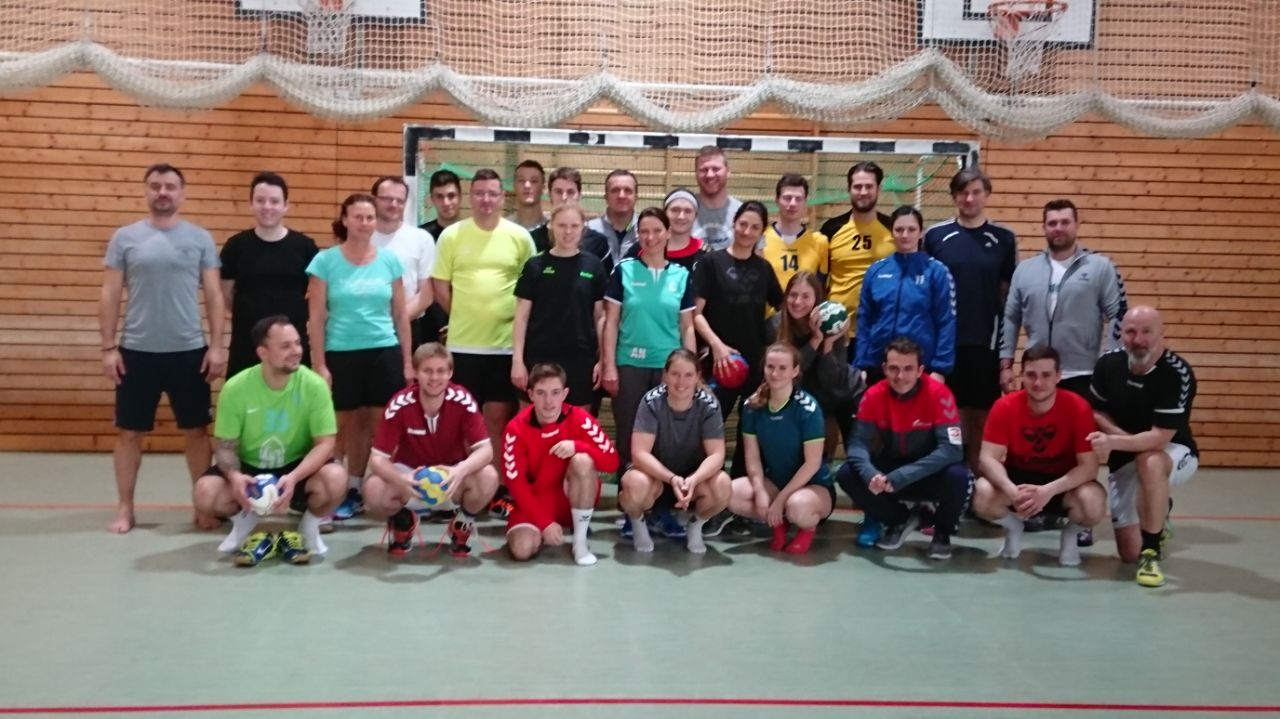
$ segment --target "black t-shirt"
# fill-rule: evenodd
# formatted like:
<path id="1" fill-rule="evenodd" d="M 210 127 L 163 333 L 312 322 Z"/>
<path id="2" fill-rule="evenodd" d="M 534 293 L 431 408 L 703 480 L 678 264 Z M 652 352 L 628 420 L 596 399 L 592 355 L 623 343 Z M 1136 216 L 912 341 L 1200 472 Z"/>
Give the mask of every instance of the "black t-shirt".
<path id="1" fill-rule="evenodd" d="M 1116 350 L 1102 356 L 1096 365 L 1091 382 L 1091 402 L 1096 410 L 1108 414 L 1120 428 L 1133 435 L 1155 428 L 1176 430 L 1171 442 L 1187 446 L 1195 456 L 1199 452 L 1190 431 L 1189 420 L 1197 388 L 1197 382 L 1191 367 L 1176 353 L 1166 349 L 1149 372 L 1141 376 L 1130 373 L 1127 354 L 1122 350 Z M 1113 471 L 1133 461 L 1134 455 L 1128 452 L 1112 452 L 1108 464 Z"/>
<path id="2" fill-rule="evenodd" d="M 308 280 L 305 270 L 318 251 L 316 243 L 307 235 L 291 230 L 279 241 L 269 242 L 260 238 L 252 228 L 229 237 L 221 252 L 221 279 L 234 281 L 231 333 L 233 365 L 237 355 L 254 354 L 249 332 L 256 322 L 267 316 L 281 314 L 287 316 L 305 339 L 308 310 L 306 295 Z"/>
<path id="3" fill-rule="evenodd" d="M 584 227 L 580 244 L 580 250 L 601 260 L 607 275 L 611 272 L 613 263 L 609 256 L 609 247 L 607 237 L 592 229 Z M 551 248 L 552 244 L 548 223 L 529 231 L 538 253 L 548 252 Z"/>
<path id="4" fill-rule="evenodd" d="M 420 325 L 420 342 L 434 342 L 439 340 L 439 331 L 448 324 L 448 316 L 438 303 L 433 302 L 418 321 Z M 429 233 L 436 244 L 445 228 L 438 220 L 434 219 L 418 227 Z"/>
<path id="5" fill-rule="evenodd" d="M 965 228 L 954 219 L 930 228 L 924 237 L 923 250 L 948 267 L 955 282 L 956 346 L 997 349 L 998 329 L 1004 308 L 1000 296 L 1000 283 L 1010 283 L 1017 260 L 1016 235 L 1008 228 L 988 221 L 976 228 Z"/>
<path id="6" fill-rule="evenodd" d="M 608 277 L 600 260 L 593 255 L 581 251 L 571 257 L 559 257 L 543 252 L 527 260 L 513 292 L 518 298 L 530 300 L 532 304 L 525 339 L 525 362 L 530 365 L 534 362 L 579 357 L 584 354 L 594 357 L 599 349 L 594 317 L 594 304 L 603 300 Z"/>
<path id="7" fill-rule="evenodd" d="M 711 328 L 724 343 L 738 350 L 752 367 L 758 365 L 768 341 L 765 312 L 766 306 L 779 307 L 784 298 L 782 289 L 772 268 L 766 260 L 755 254 L 744 260 L 737 259 L 724 250 L 717 250 L 707 254 L 695 267 L 695 286 L 698 297 L 705 300 L 704 315 Z"/>

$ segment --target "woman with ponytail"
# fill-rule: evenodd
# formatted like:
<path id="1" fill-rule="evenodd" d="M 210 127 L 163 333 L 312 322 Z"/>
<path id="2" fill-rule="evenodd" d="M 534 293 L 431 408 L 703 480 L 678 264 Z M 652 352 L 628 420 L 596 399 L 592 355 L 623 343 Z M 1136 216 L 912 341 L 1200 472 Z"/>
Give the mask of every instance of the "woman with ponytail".
<path id="1" fill-rule="evenodd" d="M 807 552 L 812 542 L 816 526 L 832 513 L 835 497 L 833 482 L 823 458 L 825 431 L 822 412 L 813 396 L 798 387 L 800 372 L 800 352 L 792 345 L 777 343 L 766 348 L 763 364 L 764 381 L 744 403 L 741 420 L 746 474 L 733 480 L 729 508 L 735 515 L 765 521 L 773 530 L 771 549 L 796 554 Z M 792 526 L 798 531 L 789 539 Z"/>

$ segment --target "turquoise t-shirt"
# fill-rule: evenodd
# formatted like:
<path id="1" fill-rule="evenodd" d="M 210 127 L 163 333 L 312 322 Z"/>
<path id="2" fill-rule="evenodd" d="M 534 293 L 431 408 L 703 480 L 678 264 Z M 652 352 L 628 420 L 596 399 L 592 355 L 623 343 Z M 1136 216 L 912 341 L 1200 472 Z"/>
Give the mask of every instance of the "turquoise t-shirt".
<path id="1" fill-rule="evenodd" d="M 391 307 L 393 283 L 398 282 L 404 273 L 403 267 L 393 252 L 379 248 L 375 260 L 365 265 L 353 265 L 343 255 L 340 247 L 335 246 L 319 252 L 307 267 L 306 272 L 326 282 L 328 316 L 325 329 L 325 351 L 345 351 L 380 348 L 398 345 Z"/>
<path id="2" fill-rule="evenodd" d="M 825 442 L 825 425 L 823 415 L 815 399 L 804 390 L 795 390 L 782 407 L 772 411 L 768 406 L 757 408 L 744 405 L 741 420 L 743 434 L 756 437 L 766 478 L 780 488 L 785 487 L 804 463 L 804 446 L 810 442 Z M 822 463 L 809 483 L 831 487 L 832 481 L 826 463 Z"/>
<path id="3" fill-rule="evenodd" d="M 663 367 L 669 354 L 682 345 L 680 333 L 680 314 L 695 309 L 694 293 L 688 269 L 671 261 L 661 270 L 650 269 L 640 258 L 626 258 L 613 269 L 606 292 L 606 300 L 620 305 L 620 320 L 616 361 L 618 365 L 655 369 Z"/>
<path id="4" fill-rule="evenodd" d="M 237 452 L 242 462 L 260 469 L 276 469 L 301 459 L 313 448 L 316 437 L 337 435 L 336 418 L 329 386 L 317 373 L 303 365 L 291 375 L 285 387 L 275 391 L 266 385 L 260 365 L 254 365 L 227 380 L 219 396 L 214 432 L 215 438 L 238 440 Z"/>

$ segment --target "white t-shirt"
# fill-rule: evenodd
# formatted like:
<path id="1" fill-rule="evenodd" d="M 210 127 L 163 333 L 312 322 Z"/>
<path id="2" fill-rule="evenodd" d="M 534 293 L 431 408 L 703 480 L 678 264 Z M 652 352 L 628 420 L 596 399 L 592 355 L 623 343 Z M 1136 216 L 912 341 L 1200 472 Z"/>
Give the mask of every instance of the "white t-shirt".
<path id="1" fill-rule="evenodd" d="M 431 277 L 435 256 L 435 240 L 427 231 L 407 224 L 402 226 L 393 234 L 375 232 L 372 238 L 372 244 L 380 249 L 387 249 L 399 259 L 405 271 L 402 277 L 405 290 L 405 303 L 409 304 L 416 300 L 420 282 Z"/>

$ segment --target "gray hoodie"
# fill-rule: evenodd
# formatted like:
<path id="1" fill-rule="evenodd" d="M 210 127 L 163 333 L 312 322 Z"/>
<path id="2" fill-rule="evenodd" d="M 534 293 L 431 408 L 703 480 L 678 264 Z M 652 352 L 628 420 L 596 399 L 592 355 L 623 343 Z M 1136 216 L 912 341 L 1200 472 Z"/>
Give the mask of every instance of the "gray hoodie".
<path id="1" fill-rule="evenodd" d="M 1014 272 L 1005 308 L 999 353 L 1000 359 L 1013 359 L 1020 329 L 1025 326 L 1028 336 L 1027 347 L 1046 343 L 1060 354 L 1060 367 L 1063 372 L 1091 373 L 1100 355 L 1119 346 L 1120 322 L 1127 310 L 1127 300 L 1120 273 L 1108 258 L 1077 245 L 1077 251 L 1068 261 L 1068 268 L 1062 280 L 1055 311 L 1049 314 L 1049 291 L 1052 269 L 1048 250 L 1019 263 Z M 1106 328 L 1106 346 L 1102 347 Z"/>

